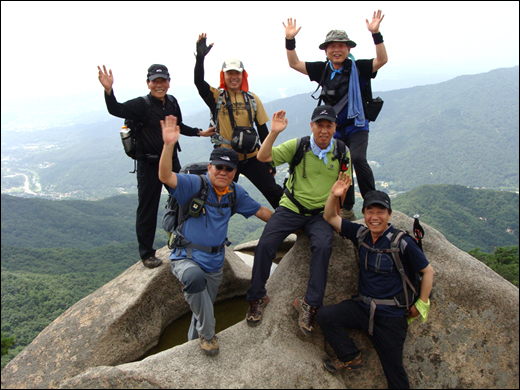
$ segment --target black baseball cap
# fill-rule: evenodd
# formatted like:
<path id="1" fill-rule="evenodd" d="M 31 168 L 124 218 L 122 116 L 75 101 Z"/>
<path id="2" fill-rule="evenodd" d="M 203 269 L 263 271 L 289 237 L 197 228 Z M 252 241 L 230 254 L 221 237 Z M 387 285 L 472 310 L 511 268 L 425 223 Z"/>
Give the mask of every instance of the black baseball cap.
<path id="1" fill-rule="evenodd" d="M 232 149 L 228 147 L 218 147 L 213 150 L 210 156 L 210 163 L 213 165 L 226 165 L 234 169 L 237 167 L 239 161 L 239 157 L 237 153 Z"/>
<path id="2" fill-rule="evenodd" d="M 365 208 L 373 204 L 379 204 L 387 208 L 391 213 L 391 206 L 390 199 L 387 193 L 377 190 L 371 190 L 365 194 L 364 199 L 363 205 L 362 212 L 364 212 Z"/>
<path id="3" fill-rule="evenodd" d="M 150 81 L 154 80 L 158 78 L 163 78 L 167 80 L 170 80 L 170 76 L 167 67 L 163 65 L 159 64 L 152 64 L 148 69 L 147 80 Z"/>
<path id="4" fill-rule="evenodd" d="M 312 122 L 316 122 L 321 119 L 326 119 L 332 122 L 336 122 L 337 120 L 337 116 L 335 111 L 333 107 L 328 105 L 322 105 L 317 107 L 316 107 L 313 112 L 311 119 Z"/>

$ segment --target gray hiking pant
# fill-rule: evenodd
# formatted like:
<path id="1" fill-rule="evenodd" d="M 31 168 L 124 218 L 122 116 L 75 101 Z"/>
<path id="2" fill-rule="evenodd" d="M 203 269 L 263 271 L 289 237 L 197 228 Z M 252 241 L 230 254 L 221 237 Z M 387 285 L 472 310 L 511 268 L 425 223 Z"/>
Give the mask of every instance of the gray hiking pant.
<path id="1" fill-rule="evenodd" d="M 215 334 L 215 326 L 214 309 L 213 305 L 217 295 L 218 289 L 221 283 L 223 274 L 223 268 L 213 273 L 207 273 L 201 269 L 199 265 L 190 259 L 179 260 L 171 261 L 171 268 L 172 272 L 181 282 L 184 285 L 183 292 L 192 312 L 192 317 L 190 327 L 188 333 L 188 340 L 198 339 L 200 335 L 209 341 Z"/>

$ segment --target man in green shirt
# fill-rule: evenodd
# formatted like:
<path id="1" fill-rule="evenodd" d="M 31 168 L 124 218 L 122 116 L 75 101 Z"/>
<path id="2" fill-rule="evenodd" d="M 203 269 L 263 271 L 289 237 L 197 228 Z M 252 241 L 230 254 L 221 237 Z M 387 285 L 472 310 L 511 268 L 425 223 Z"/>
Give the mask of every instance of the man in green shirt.
<path id="1" fill-rule="evenodd" d="M 269 275 L 272 262 L 279 246 L 288 235 L 300 229 L 304 231 L 311 241 L 311 250 L 309 280 L 305 296 L 296 298 L 295 305 L 299 312 L 299 325 L 304 334 L 309 335 L 313 332 L 315 319 L 317 311 L 322 305 L 327 279 L 327 272 L 332 249 L 333 229 L 323 218 L 323 211 L 331 188 L 336 181 L 341 170 L 346 170 L 351 175 L 351 168 L 345 164 L 350 155 L 348 150 L 340 140 L 332 139 L 336 129 L 337 115 L 331 106 L 323 105 L 314 110 L 310 124 L 312 133 L 303 150 L 302 160 L 295 167 L 287 183 L 287 188 L 280 201 L 280 205 L 267 224 L 256 248 L 252 276 L 252 283 L 247 294 L 247 300 L 251 303 L 246 316 L 248 325 L 255 326 L 261 322 L 263 310 L 269 301 L 265 287 Z M 293 139 L 273 148 L 276 138 L 287 126 L 285 111 L 281 110 L 273 114 L 271 131 L 262 144 L 257 156 L 259 161 L 270 162 L 274 166 L 292 162 L 301 143 L 298 139 Z M 338 150 L 344 150 L 343 158 L 338 158 Z"/>

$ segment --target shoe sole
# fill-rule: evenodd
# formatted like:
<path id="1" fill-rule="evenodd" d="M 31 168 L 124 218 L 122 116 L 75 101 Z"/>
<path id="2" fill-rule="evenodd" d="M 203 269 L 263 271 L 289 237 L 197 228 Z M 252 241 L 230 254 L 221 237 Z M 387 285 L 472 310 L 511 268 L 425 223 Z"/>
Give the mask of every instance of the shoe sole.
<path id="1" fill-rule="evenodd" d="M 202 350 L 206 356 L 217 356 L 215 355 L 219 354 L 219 349 L 208 350 L 202 349 Z"/>
<path id="2" fill-rule="evenodd" d="M 313 334 L 313 330 L 310 331 L 305 328 L 301 325 L 302 321 L 302 311 L 298 302 L 298 299 L 300 298 L 296 298 L 294 303 L 295 305 L 295 307 L 299 314 L 298 323 L 300 329 L 305 336 L 310 336 Z"/>
<path id="3" fill-rule="evenodd" d="M 334 373 L 338 373 L 347 370 L 357 369 L 362 367 L 364 365 L 361 363 L 357 365 L 356 365 L 344 367 L 343 369 L 338 370 L 334 368 L 332 368 L 324 362 L 324 366 L 329 372 Z"/>
<path id="4" fill-rule="evenodd" d="M 151 269 L 155 268 L 163 264 L 162 260 L 158 261 L 160 262 L 150 264 L 148 265 L 143 262 L 143 264 L 146 268 Z"/>
<path id="5" fill-rule="evenodd" d="M 263 317 L 263 314 L 262 314 L 259 319 L 256 320 L 248 318 L 246 314 L 246 321 L 249 326 L 254 327 L 258 326 L 261 322 Z M 267 297 L 267 299 L 264 305 L 262 307 L 261 305 L 261 310 L 265 309 L 265 308 L 269 302 L 269 297 Z"/>

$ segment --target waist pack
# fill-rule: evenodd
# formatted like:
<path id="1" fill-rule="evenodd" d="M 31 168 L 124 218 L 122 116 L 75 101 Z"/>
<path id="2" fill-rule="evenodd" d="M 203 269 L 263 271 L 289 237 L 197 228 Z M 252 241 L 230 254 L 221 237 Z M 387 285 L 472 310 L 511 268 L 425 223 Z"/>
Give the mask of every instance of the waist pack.
<path id="1" fill-rule="evenodd" d="M 242 153 L 246 155 L 255 151 L 259 144 L 259 137 L 256 131 L 253 127 L 240 127 L 238 126 L 234 128 L 232 135 L 231 144 L 232 148 L 239 153 Z"/>
<path id="2" fill-rule="evenodd" d="M 365 113 L 365 118 L 369 120 L 370 121 L 375 121 L 377 118 L 383 106 L 384 101 L 379 97 L 373 99 L 367 103 Z"/>

